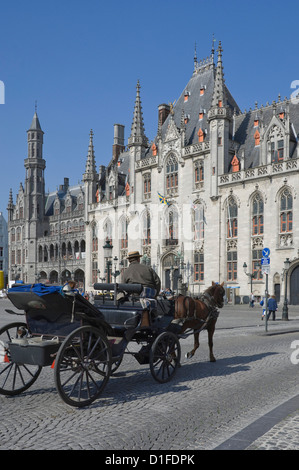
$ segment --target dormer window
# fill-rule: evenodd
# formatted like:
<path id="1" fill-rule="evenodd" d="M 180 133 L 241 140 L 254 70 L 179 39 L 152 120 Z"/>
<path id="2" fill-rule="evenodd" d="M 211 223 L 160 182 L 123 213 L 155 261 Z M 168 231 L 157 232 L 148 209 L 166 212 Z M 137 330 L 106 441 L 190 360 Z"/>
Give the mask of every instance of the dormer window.
<path id="1" fill-rule="evenodd" d="M 285 115 L 285 114 L 283 111 L 279 113 L 279 117 L 282 121 L 284 119 Z"/>
<path id="2" fill-rule="evenodd" d="M 199 116 L 199 120 L 202 120 L 204 116 L 204 115 L 206 112 L 206 110 L 204 109 L 200 109 Z"/>
<path id="3" fill-rule="evenodd" d="M 232 171 L 233 173 L 236 172 L 240 171 L 240 164 L 238 159 L 236 155 L 235 154 L 231 162 L 232 167 Z"/>
<path id="4" fill-rule="evenodd" d="M 201 85 L 200 92 L 200 96 L 203 96 L 205 92 L 206 86 L 205 85 Z"/>
<path id="5" fill-rule="evenodd" d="M 254 121 L 254 127 L 258 127 L 259 125 L 259 121 L 260 120 L 256 119 Z"/>
<path id="6" fill-rule="evenodd" d="M 155 156 L 157 155 L 157 145 L 156 147 L 155 143 L 153 143 L 151 148 L 152 150 L 152 155 Z"/>
<path id="7" fill-rule="evenodd" d="M 186 115 L 185 113 L 184 119 L 184 123 L 187 124 L 190 119 L 190 115 Z"/>
<path id="8" fill-rule="evenodd" d="M 199 129 L 198 134 L 199 143 L 200 142 L 204 142 L 204 137 L 205 135 L 202 129 Z"/>
<path id="9" fill-rule="evenodd" d="M 184 96 L 184 102 L 187 102 L 189 98 L 190 94 L 190 92 L 189 91 L 185 91 Z"/>
<path id="10" fill-rule="evenodd" d="M 255 146 L 259 146 L 260 144 L 260 134 L 257 129 L 254 135 L 255 145 Z"/>

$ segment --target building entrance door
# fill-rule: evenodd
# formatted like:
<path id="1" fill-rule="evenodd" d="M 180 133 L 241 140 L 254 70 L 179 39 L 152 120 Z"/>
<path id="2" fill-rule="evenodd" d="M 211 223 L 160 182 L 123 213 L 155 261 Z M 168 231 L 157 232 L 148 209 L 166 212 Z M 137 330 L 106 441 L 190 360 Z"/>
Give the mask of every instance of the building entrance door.
<path id="1" fill-rule="evenodd" d="M 177 269 L 173 269 L 173 282 L 171 282 L 171 270 L 169 269 L 165 269 L 165 288 L 169 288 L 175 291 L 178 289 L 178 284 L 179 270 Z"/>
<path id="2" fill-rule="evenodd" d="M 299 265 L 292 271 L 290 279 L 290 292 L 289 303 L 292 305 L 299 305 Z"/>

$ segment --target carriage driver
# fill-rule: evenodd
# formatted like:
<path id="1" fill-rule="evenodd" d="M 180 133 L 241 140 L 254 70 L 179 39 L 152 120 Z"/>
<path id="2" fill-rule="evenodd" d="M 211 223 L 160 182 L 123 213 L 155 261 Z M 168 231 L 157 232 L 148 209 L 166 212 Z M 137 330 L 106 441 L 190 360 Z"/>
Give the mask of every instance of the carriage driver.
<path id="1" fill-rule="evenodd" d="M 124 282 L 131 284 L 143 284 L 143 291 L 139 297 L 146 299 L 155 299 L 159 293 L 161 288 L 161 282 L 159 277 L 154 270 L 150 267 L 140 263 L 141 254 L 137 251 L 133 251 L 129 253 L 127 258 L 130 263 L 129 267 L 125 270 L 124 275 Z"/>

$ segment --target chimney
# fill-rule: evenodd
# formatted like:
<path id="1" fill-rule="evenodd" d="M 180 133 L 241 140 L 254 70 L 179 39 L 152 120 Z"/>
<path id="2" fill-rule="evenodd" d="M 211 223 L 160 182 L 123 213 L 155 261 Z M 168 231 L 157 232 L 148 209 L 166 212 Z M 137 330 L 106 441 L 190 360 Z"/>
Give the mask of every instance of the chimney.
<path id="1" fill-rule="evenodd" d="M 162 126 L 168 116 L 170 112 L 170 106 L 166 104 L 162 104 L 158 106 L 158 119 L 159 127 L 163 127 Z"/>
<path id="2" fill-rule="evenodd" d="M 115 162 L 117 161 L 120 154 L 122 152 L 125 150 L 124 141 L 124 127 L 126 126 L 119 124 L 114 124 L 114 133 L 113 154 L 113 161 Z"/>
<path id="3" fill-rule="evenodd" d="M 67 191 L 67 190 L 69 186 L 69 178 L 66 178 L 65 176 L 64 180 L 64 184 L 63 186 L 65 191 Z"/>

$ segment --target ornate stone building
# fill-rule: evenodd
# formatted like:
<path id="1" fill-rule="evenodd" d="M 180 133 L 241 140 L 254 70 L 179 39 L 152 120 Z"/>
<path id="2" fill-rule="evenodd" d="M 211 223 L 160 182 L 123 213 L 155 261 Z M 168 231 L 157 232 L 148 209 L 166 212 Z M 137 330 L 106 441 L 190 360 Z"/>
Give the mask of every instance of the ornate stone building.
<path id="1" fill-rule="evenodd" d="M 65 272 L 85 283 L 85 289 L 91 290 L 94 282 L 108 277 L 125 265 L 128 251 L 139 250 L 143 256 L 142 261 L 152 265 L 161 278 L 163 287 L 170 286 L 176 288 L 182 284 L 195 294 L 207 288 L 212 281 L 225 282 L 228 296 L 246 302 L 251 291 L 258 296 L 264 296 L 266 274 L 262 273 L 261 260 L 264 248 L 270 248 L 269 293 L 283 300 L 286 285 L 289 301 L 295 304 L 299 304 L 299 209 L 297 201 L 299 166 L 299 105 L 297 99 L 283 99 L 242 112 L 227 87 L 224 80 L 221 43 L 215 59 L 213 50 L 208 58 L 199 62 L 195 56 L 193 73 L 176 103 L 158 105 L 157 133 L 153 141 L 149 142 L 144 128 L 139 81 L 137 86 L 131 131 L 126 145 L 124 125 L 115 124 L 111 162 L 106 166 L 100 165 L 97 172 L 92 131 L 82 186 L 69 187 L 67 179 L 57 193 L 45 194 L 44 187 L 45 161 L 42 156 L 43 135 L 36 113 L 28 133 L 28 157 L 25 161 L 26 176 L 25 187 L 21 185 L 15 206 L 10 195 L 8 210 L 10 250 L 10 264 L 21 268 L 21 277 L 29 283 L 36 279 L 59 281 L 65 278 Z M 111 241 L 110 255 L 107 249 L 107 241 Z M 287 258 L 289 266 L 284 263 Z"/>
<path id="2" fill-rule="evenodd" d="M 30 128 L 27 132 L 28 146 L 28 157 L 24 162 L 26 174 L 25 185 L 21 183 L 14 205 L 12 191 L 10 192 L 8 206 L 9 269 L 9 280 L 21 279 L 26 283 L 41 282 L 60 283 L 69 278 L 75 278 L 83 289 L 85 276 L 85 256 L 86 252 L 85 239 L 85 226 L 86 214 L 84 185 L 70 187 L 68 178 L 64 178 L 64 184 L 60 185 L 57 191 L 50 193 L 45 193 L 45 181 L 44 172 L 46 165 L 43 155 L 43 133 L 36 111 L 35 113 Z M 91 139 L 89 151 L 93 152 Z"/>
<path id="3" fill-rule="evenodd" d="M 298 287 L 299 273 L 299 209 L 297 205 L 299 148 L 298 143 L 299 119 L 299 106 L 296 100 L 283 99 L 242 112 L 224 82 L 221 44 L 219 44 L 217 60 L 215 64 L 214 49 L 208 58 L 199 62 L 195 56 L 193 73 L 182 94 L 174 104 L 158 105 L 158 130 L 154 140 L 149 143 L 144 129 L 139 81 L 137 87 L 131 132 L 125 148 L 123 126 L 116 125 L 113 158 L 107 167 L 101 167 L 100 175 L 95 172 L 95 161 L 90 163 L 90 184 L 95 195 L 94 199 L 89 199 L 88 210 L 89 223 L 86 234 L 86 284 L 91 287 L 99 274 L 108 270 L 103 247 L 108 238 L 114 247 L 111 251 L 112 271 L 121 259 L 125 265 L 127 251 L 138 250 L 143 254 L 143 261 L 151 264 L 160 276 L 163 286 L 175 287 L 182 280 L 192 294 L 202 291 L 214 281 L 226 282 L 228 298 L 235 296 L 238 301 L 247 301 L 251 291 L 258 296 L 264 296 L 266 274 L 262 272 L 261 263 L 263 248 L 270 248 L 269 294 L 275 293 L 279 300 L 284 296 L 286 273 L 288 278 L 288 296 L 291 303 L 299 303 Z M 283 261 L 287 259 L 291 262 L 287 272 Z"/>

